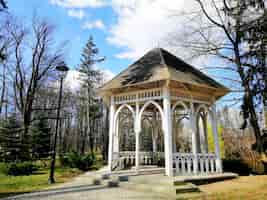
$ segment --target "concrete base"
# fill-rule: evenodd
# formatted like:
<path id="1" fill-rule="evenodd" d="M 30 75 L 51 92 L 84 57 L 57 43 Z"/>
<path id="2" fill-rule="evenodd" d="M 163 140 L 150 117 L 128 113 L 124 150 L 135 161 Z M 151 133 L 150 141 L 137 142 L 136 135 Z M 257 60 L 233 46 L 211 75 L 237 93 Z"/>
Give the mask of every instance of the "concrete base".
<path id="1" fill-rule="evenodd" d="M 232 173 L 221 173 L 219 174 L 213 174 L 205 175 L 201 175 L 183 176 L 174 177 L 174 183 L 175 185 L 179 185 L 179 183 L 188 183 L 188 182 L 192 183 L 196 185 L 201 185 L 210 183 L 215 182 L 222 181 L 230 179 L 233 179 L 238 177 L 238 174 Z"/>

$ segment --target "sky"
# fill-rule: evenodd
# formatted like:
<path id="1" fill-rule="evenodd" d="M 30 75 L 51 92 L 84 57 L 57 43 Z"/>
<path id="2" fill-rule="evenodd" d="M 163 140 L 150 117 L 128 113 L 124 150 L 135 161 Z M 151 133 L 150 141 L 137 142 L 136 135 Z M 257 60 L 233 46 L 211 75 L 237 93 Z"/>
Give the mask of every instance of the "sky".
<path id="1" fill-rule="evenodd" d="M 185 49 L 181 49 L 176 46 L 169 43 L 168 40 L 173 33 L 177 33 L 176 37 L 179 41 L 179 33 L 181 37 L 188 23 L 185 13 L 193 12 L 199 9 L 198 5 L 195 1 L 179 0 L 80 0 L 8 0 L 9 12 L 16 16 L 24 23 L 30 24 L 34 15 L 39 17 L 45 19 L 56 27 L 55 39 L 57 43 L 67 41 L 66 53 L 65 58 L 67 64 L 72 69 L 67 78 L 73 88 L 78 87 L 78 82 L 72 79 L 77 79 L 78 73 L 74 70 L 79 64 L 82 50 L 90 36 L 93 36 L 95 42 L 100 51 L 99 56 L 106 56 L 106 61 L 96 66 L 105 72 L 107 80 L 111 78 L 143 55 L 152 48 L 158 47 L 162 47 L 177 55 L 179 57 L 187 61 L 188 54 L 190 54 L 189 50 Z M 212 64 L 218 62 L 215 60 L 195 59 L 192 64 L 196 67 L 201 68 L 207 63 Z M 214 72 L 218 74 L 221 72 Z"/>
<path id="2" fill-rule="evenodd" d="M 56 33 L 55 37 L 58 42 L 67 40 L 68 44 L 66 50 L 66 61 L 71 68 L 75 68 L 79 64 L 81 52 L 90 35 L 92 35 L 96 44 L 100 51 L 100 55 L 106 57 L 106 61 L 99 66 L 107 71 L 111 76 L 116 74 L 126 67 L 136 59 L 140 57 L 146 52 L 155 47 L 161 46 L 160 43 L 167 34 L 176 28 L 177 23 L 174 18 L 170 18 L 168 10 L 174 6 L 178 8 L 183 8 L 185 1 L 179 0 L 179 3 L 172 3 L 175 1 L 156 0 L 109 0 L 54 0 L 8 0 L 9 12 L 20 18 L 23 22 L 30 23 L 35 14 L 40 17 L 45 19 L 56 26 Z"/>

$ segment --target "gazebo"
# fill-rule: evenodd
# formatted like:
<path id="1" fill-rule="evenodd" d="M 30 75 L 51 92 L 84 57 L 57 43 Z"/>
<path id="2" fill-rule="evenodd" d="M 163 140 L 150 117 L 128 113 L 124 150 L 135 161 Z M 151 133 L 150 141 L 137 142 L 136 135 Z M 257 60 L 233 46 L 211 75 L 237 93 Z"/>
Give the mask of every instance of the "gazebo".
<path id="1" fill-rule="evenodd" d="M 138 172 L 145 165 L 161 166 L 165 168 L 165 174 L 169 176 L 189 174 L 201 174 L 222 173 L 222 164 L 220 154 L 220 149 L 217 123 L 215 101 L 228 93 L 228 89 L 208 76 L 162 48 L 154 48 L 145 55 L 100 88 L 100 94 L 109 106 L 109 141 L 108 166 L 110 171 L 127 169 L 132 168 Z"/>

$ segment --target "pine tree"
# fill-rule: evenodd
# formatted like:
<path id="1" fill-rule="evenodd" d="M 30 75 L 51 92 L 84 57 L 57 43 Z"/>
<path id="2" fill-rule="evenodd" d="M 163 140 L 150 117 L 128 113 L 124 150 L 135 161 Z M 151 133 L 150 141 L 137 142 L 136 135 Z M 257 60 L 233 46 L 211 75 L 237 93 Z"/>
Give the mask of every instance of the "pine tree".
<path id="1" fill-rule="evenodd" d="M 39 160 L 43 158 L 47 158 L 49 156 L 51 148 L 50 143 L 51 145 L 51 130 L 50 128 L 47 120 L 40 117 L 40 120 L 35 121 L 30 128 L 31 142 L 32 155 L 33 159 Z"/>
<path id="2" fill-rule="evenodd" d="M 15 115 L 12 115 L 5 120 L 1 121 L 0 128 L 0 147 L 1 157 L 3 161 L 7 162 L 11 162 L 23 160 L 23 156 L 20 154 L 22 146 L 21 143 L 21 135 L 22 127 L 20 122 L 16 119 Z"/>
<path id="3" fill-rule="evenodd" d="M 99 49 L 96 46 L 93 40 L 93 38 L 91 35 L 82 53 L 81 63 L 78 70 L 81 74 L 82 84 L 83 87 L 89 90 L 91 89 L 92 90 L 99 82 L 102 78 L 100 70 L 96 69 L 95 66 L 98 63 L 103 62 L 105 58 L 101 57 L 102 58 L 98 58 Z"/>
<path id="4" fill-rule="evenodd" d="M 78 69 L 80 73 L 80 78 L 82 82 L 82 95 L 81 99 L 86 101 L 86 110 L 84 118 L 85 118 L 87 122 L 85 128 L 84 132 L 88 135 L 85 135 L 82 146 L 84 147 L 86 142 L 85 138 L 89 137 L 89 144 L 92 152 L 94 145 L 95 135 L 93 135 L 94 127 L 95 123 L 94 122 L 97 117 L 99 117 L 99 113 L 100 107 L 98 99 L 95 98 L 95 89 L 100 83 L 102 79 L 102 74 L 100 70 L 96 68 L 96 64 L 104 61 L 105 57 L 98 57 L 99 51 L 94 42 L 91 35 L 82 53 L 81 63 Z M 82 148 L 82 153 L 84 152 L 84 148 Z"/>

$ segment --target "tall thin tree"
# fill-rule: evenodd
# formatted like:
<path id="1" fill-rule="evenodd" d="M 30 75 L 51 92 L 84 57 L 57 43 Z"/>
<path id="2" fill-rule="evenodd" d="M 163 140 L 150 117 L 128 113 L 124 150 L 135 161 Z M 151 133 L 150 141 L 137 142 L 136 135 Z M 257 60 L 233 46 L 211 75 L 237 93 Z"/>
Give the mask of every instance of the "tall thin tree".
<path id="1" fill-rule="evenodd" d="M 85 99 L 86 103 L 86 110 L 85 114 L 86 114 L 85 118 L 87 122 L 83 124 L 86 124 L 85 130 L 86 130 L 87 137 L 84 138 L 83 142 L 83 146 L 85 146 L 86 138 L 89 137 L 89 142 L 91 152 L 93 150 L 94 142 L 94 137 L 92 127 L 94 124 L 93 120 L 90 120 L 94 118 L 96 113 L 95 106 L 94 106 L 96 102 L 95 93 L 95 89 L 100 82 L 102 78 L 102 75 L 99 69 L 98 70 L 96 64 L 103 62 L 105 58 L 104 57 L 100 57 L 98 56 L 99 52 L 99 50 L 93 40 L 94 39 L 91 35 L 82 53 L 81 63 L 78 69 L 80 73 L 80 78 L 82 82 L 82 90 L 84 90 L 86 95 L 84 99 Z"/>

